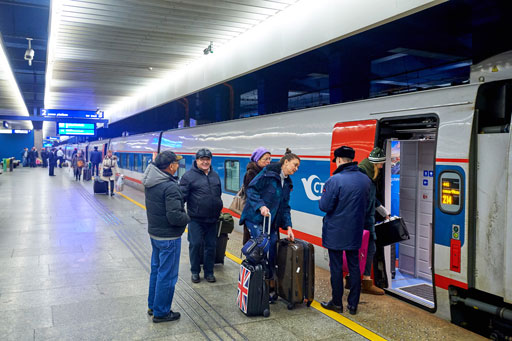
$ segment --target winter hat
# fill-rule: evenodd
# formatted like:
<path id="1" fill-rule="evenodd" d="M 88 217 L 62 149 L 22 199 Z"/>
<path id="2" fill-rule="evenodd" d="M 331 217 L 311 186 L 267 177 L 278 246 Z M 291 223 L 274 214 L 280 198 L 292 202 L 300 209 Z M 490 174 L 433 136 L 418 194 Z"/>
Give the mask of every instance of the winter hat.
<path id="1" fill-rule="evenodd" d="M 196 159 L 199 159 L 204 157 L 212 159 L 212 154 L 210 150 L 205 148 L 201 148 L 203 149 L 199 149 L 196 154 Z"/>
<path id="2" fill-rule="evenodd" d="M 153 163 L 157 168 L 162 169 L 166 169 L 170 164 L 178 161 L 182 159 L 182 157 L 169 150 L 166 150 L 157 155 L 157 156 L 153 162 Z"/>
<path id="3" fill-rule="evenodd" d="M 368 158 L 370 162 L 375 163 L 383 163 L 386 161 L 386 157 L 385 153 L 381 148 L 377 147 L 375 147 L 370 153 Z"/>
<path id="4" fill-rule="evenodd" d="M 353 148 L 347 146 L 343 146 L 338 148 L 334 151 L 334 157 L 332 161 L 332 162 L 336 162 L 336 158 L 339 157 L 345 158 L 354 159 L 355 155 L 355 152 Z"/>
<path id="5" fill-rule="evenodd" d="M 256 162 L 260 160 L 264 154 L 269 153 L 270 155 L 270 153 L 266 148 L 262 147 L 259 147 L 255 150 L 254 150 L 251 156 L 250 160 L 254 162 Z"/>

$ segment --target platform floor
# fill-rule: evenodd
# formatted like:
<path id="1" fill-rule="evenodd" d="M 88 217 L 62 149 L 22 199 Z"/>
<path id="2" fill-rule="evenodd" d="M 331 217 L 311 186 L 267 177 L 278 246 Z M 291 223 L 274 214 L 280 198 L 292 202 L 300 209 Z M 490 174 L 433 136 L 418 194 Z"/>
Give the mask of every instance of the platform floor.
<path id="1" fill-rule="evenodd" d="M 172 309 L 182 313 L 180 321 L 158 324 L 153 324 L 146 313 L 150 254 L 151 248 L 147 232 L 145 209 L 134 203 L 144 203 L 144 193 L 127 187 L 121 196 L 92 195 L 92 182 L 75 182 L 68 168 L 56 169 L 56 177 L 49 177 L 47 169 L 18 168 L 0 176 L 0 340 L 123 340 L 144 339 L 167 340 L 348 340 L 380 339 L 405 340 L 418 339 L 480 340 L 479 336 L 439 319 L 435 316 L 392 297 L 362 295 L 358 315 L 336 314 L 326 315 L 321 310 L 300 306 L 290 312 L 281 300 L 271 306 L 271 316 L 248 318 L 239 311 L 235 302 L 239 265 L 226 257 L 226 263 L 215 267 L 216 283 L 191 283 L 188 261 L 188 243 L 184 234 L 180 268 L 180 277 Z M 328 271 L 316 268 L 316 301 L 328 299 L 330 295 Z M 234 232 L 230 237 L 227 251 L 239 257 L 241 234 Z"/>

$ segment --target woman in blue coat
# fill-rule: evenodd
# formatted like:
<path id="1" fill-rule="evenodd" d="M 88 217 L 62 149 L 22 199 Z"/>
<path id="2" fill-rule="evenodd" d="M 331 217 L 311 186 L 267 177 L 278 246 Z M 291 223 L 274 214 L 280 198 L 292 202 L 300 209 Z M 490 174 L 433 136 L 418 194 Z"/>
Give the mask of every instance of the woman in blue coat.
<path id="1" fill-rule="evenodd" d="M 247 200 L 240 219 L 240 225 L 245 224 L 248 228 L 253 238 L 258 236 L 262 233 L 264 217 L 271 215 L 272 221 L 270 232 L 269 267 L 269 275 L 272 280 L 275 266 L 276 246 L 278 239 L 279 227 L 287 230 L 288 238 L 293 241 L 294 237 L 292 226 L 289 201 L 290 199 L 290 193 L 293 186 L 290 177 L 297 171 L 300 164 L 300 158 L 287 149 L 285 154 L 278 163 L 272 163 L 267 166 L 252 180 L 247 189 Z M 276 289 L 272 287 L 273 280 L 270 285 L 271 292 Z"/>

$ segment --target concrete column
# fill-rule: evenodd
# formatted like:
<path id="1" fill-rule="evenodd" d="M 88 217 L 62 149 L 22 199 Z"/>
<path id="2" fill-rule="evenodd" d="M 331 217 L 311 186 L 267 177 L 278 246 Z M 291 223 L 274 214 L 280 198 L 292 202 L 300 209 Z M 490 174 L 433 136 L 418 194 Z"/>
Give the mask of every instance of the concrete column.
<path id="1" fill-rule="evenodd" d="M 34 145 L 37 149 L 39 153 L 42 147 L 43 133 L 42 129 L 34 129 Z"/>

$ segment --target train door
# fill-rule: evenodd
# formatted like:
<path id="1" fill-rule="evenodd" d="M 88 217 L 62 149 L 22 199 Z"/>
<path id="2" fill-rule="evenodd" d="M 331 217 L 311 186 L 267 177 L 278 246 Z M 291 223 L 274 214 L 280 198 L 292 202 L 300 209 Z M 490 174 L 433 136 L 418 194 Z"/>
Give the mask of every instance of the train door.
<path id="1" fill-rule="evenodd" d="M 433 268 L 432 259 L 433 249 L 433 229 L 435 178 L 435 156 L 437 136 L 437 116 L 420 116 L 383 119 L 379 122 L 378 139 L 377 144 L 385 149 L 387 160 L 382 178 L 380 179 L 381 199 L 392 216 L 399 216 L 404 219 L 410 235 L 410 239 L 384 248 L 384 257 L 388 292 L 429 309 L 435 309 L 434 289 L 432 284 Z"/>

